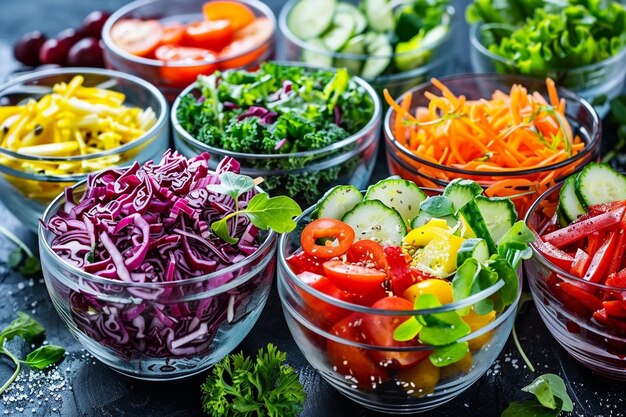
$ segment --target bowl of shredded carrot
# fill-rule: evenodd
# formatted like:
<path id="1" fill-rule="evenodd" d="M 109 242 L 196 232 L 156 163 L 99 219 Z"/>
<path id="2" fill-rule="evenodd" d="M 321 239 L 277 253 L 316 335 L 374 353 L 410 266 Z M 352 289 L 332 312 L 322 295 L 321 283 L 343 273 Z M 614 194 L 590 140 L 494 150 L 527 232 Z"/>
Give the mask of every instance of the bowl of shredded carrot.
<path id="1" fill-rule="evenodd" d="M 519 217 L 523 216 L 534 201 L 546 190 L 600 156 L 601 121 L 591 105 L 571 91 L 556 86 L 552 79 L 540 80 L 508 75 L 486 74 L 472 74 L 436 79 L 408 91 L 396 100 L 385 90 L 384 95 L 389 107 L 384 123 L 387 161 L 391 173 L 413 181 L 422 187 L 443 188 L 454 178 L 469 178 L 481 184 L 489 197 L 509 197 L 515 202 Z"/>

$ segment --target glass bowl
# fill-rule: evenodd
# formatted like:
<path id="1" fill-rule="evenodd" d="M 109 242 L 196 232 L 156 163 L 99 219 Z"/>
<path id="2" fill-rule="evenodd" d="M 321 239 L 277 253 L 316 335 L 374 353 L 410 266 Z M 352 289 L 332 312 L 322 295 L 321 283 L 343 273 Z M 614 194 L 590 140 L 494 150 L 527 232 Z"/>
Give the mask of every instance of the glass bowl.
<path id="1" fill-rule="evenodd" d="M 580 152 L 564 161 L 539 168 L 505 172 L 472 171 L 438 164 L 422 158 L 411 150 L 393 134 L 397 114 L 391 107 L 387 112 L 384 123 L 387 164 L 392 175 L 397 175 L 410 180 L 423 187 L 442 189 L 454 178 L 464 178 L 471 179 L 479 183 L 490 197 L 497 196 L 510 197 L 514 203 L 521 219 L 532 203 L 548 188 L 547 184 L 562 181 L 569 175 L 581 169 L 589 162 L 599 159 L 602 126 L 598 115 L 590 104 L 569 90 L 558 87 L 558 96 L 566 101 L 566 117 L 572 128 L 575 135 L 579 135 L 586 145 Z M 509 90 L 513 84 L 521 84 L 531 91 L 537 91 L 547 97 L 547 89 L 544 81 L 517 76 L 493 74 L 468 74 L 448 77 L 440 80 L 456 95 L 465 95 L 468 100 L 490 97 L 496 89 Z M 416 107 L 429 105 L 425 93 L 439 94 L 439 90 L 430 82 L 409 90 L 405 94 L 412 95 L 410 111 L 414 113 Z M 527 179 L 532 184 L 523 188 L 506 186 L 509 179 Z M 498 193 L 491 193 L 489 188 L 493 186 L 499 187 Z"/>
<path id="2" fill-rule="evenodd" d="M 285 59 L 292 61 L 304 61 L 303 55 L 316 56 L 321 61 L 316 65 L 331 66 L 345 66 L 347 61 L 349 67 L 362 67 L 363 63 L 370 59 L 393 60 L 405 56 L 413 56 L 422 53 L 427 57 L 422 65 L 407 71 L 392 73 L 384 73 L 374 78 L 365 78 L 382 98 L 382 92 L 385 88 L 389 90 L 391 95 L 396 96 L 410 88 L 427 81 L 432 77 L 441 77 L 450 72 L 454 57 L 454 35 L 456 28 L 456 18 L 454 6 L 447 6 L 448 32 L 440 41 L 422 50 L 418 49 L 404 53 L 381 56 L 374 56 L 366 54 L 343 53 L 325 50 L 297 37 L 289 28 L 287 22 L 290 13 L 299 0 L 289 0 L 281 10 L 279 17 L 279 27 L 284 37 L 284 43 Z M 358 4 L 360 0 L 348 0 L 349 3 Z M 358 72 L 350 71 L 355 75 L 360 76 Z"/>
<path id="3" fill-rule="evenodd" d="M 254 253 L 236 264 L 212 273 L 190 279 L 159 283 L 127 282 L 105 278 L 86 272 L 67 263 L 52 250 L 53 233 L 39 226 L 39 244 L 42 269 L 47 289 L 56 310 L 75 338 L 93 355 L 108 366 L 125 375 L 146 380 L 172 380 L 202 372 L 226 356 L 244 339 L 256 322 L 267 300 L 275 271 L 275 250 L 277 238 L 273 231 L 259 233 L 260 246 Z M 61 194 L 50 205 L 41 219 L 46 224 L 65 202 L 65 197 Z M 86 182 L 82 181 L 73 187 L 77 201 L 86 189 Z"/>
<path id="4" fill-rule="evenodd" d="M 19 213 L 18 218 L 32 231 L 37 231 L 38 221 L 47 205 L 67 187 L 85 178 L 88 172 L 92 172 L 105 166 L 129 166 L 135 161 L 142 163 L 161 156 L 167 148 L 169 139 L 167 112 L 167 104 L 162 94 L 154 87 L 140 78 L 107 69 L 77 68 L 62 68 L 35 72 L 18 78 L 0 87 L 0 104 L 5 105 L 15 105 L 26 99 L 37 99 L 51 92 L 52 85 L 62 82 L 68 83 L 75 75 L 83 75 L 85 86 L 96 86 L 125 94 L 126 98 L 125 105 L 143 108 L 151 107 L 154 111 L 157 119 L 153 127 L 140 138 L 114 149 L 85 156 L 57 157 L 44 157 L 27 155 L 0 148 L 0 198 L 11 213 Z M 79 165 L 86 173 L 62 175 L 46 175 L 38 173 L 36 169 L 44 164 L 52 167 L 62 165 Z"/>
<path id="5" fill-rule="evenodd" d="M 597 63 L 580 67 L 552 70 L 528 75 L 543 79 L 550 76 L 556 84 L 572 90 L 581 97 L 593 104 L 602 119 L 610 110 L 609 101 L 622 93 L 626 79 L 626 48 L 623 48 L 619 53 L 607 59 Z M 478 73 L 491 73 L 520 74 L 519 70 L 513 62 L 491 51 L 482 44 L 482 32 L 485 30 L 502 28 L 502 25 L 494 24 L 475 24 L 470 27 L 470 60 L 473 72 Z"/>
<path id="6" fill-rule="evenodd" d="M 127 4 L 113 13 L 104 25 L 102 34 L 104 57 L 108 67 L 138 76 L 156 86 L 166 97 L 170 103 L 174 100 L 178 93 L 189 84 L 193 83 L 199 74 L 209 74 L 217 69 L 242 68 L 256 68 L 261 63 L 273 57 L 275 53 L 276 25 L 276 19 L 270 8 L 262 2 L 257 0 L 232 0 L 242 3 L 250 8 L 256 16 L 268 19 L 273 28 L 270 36 L 254 48 L 240 51 L 238 55 L 221 58 L 199 64 L 193 64 L 177 62 L 167 63 L 160 60 L 140 57 L 125 51 L 117 46 L 112 40 L 110 34 L 111 28 L 119 21 L 125 19 L 157 19 L 165 23 L 172 22 L 188 23 L 194 21 L 203 20 L 202 7 L 208 0 L 139 0 Z"/>
<path id="7" fill-rule="evenodd" d="M 602 300 L 626 300 L 626 288 L 613 287 L 584 280 L 574 276 L 562 270 L 547 259 L 531 244 L 533 255 L 531 259 L 524 261 L 524 268 L 535 304 L 545 325 L 553 336 L 568 353 L 585 366 L 598 373 L 611 378 L 626 381 L 626 326 L 610 328 L 599 323 L 592 316 L 596 308 L 601 308 Z M 549 220 L 555 214 L 561 183 L 545 193 L 533 204 L 526 217 L 527 226 L 537 234 L 541 234 Z M 625 324 L 623 320 L 613 319 Z"/>
<path id="8" fill-rule="evenodd" d="M 269 193 L 276 195 L 288 195 L 294 199 L 302 206 L 307 206 L 314 202 L 330 188 L 340 184 L 352 184 L 360 190 L 368 185 L 375 165 L 382 121 L 382 109 L 379 97 L 368 83 L 357 77 L 353 77 L 356 84 L 363 88 L 370 97 L 374 106 L 372 118 L 361 130 L 346 138 L 329 146 L 315 150 L 284 154 L 252 154 L 231 151 L 213 147 L 205 144 L 196 139 L 183 128 L 176 117 L 177 109 L 183 96 L 189 93 L 200 94 L 194 84 L 185 89 L 174 102 L 171 111 L 171 118 L 174 134 L 174 142 L 176 150 L 188 158 L 207 151 L 211 156 L 209 163 L 211 169 L 215 168 L 222 159 L 227 156 L 234 158 L 241 164 L 241 173 L 254 178 L 262 176 L 265 180 L 260 187 Z M 311 182 L 307 178 L 314 172 L 321 180 L 305 193 L 294 194 L 290 189 L 290 185 L 303 181 Z"/>
<path id="9" fill-rule="evenodd" d="M 297 219 L 297 227 L 291 232 L 280 236 L 278 247 L 278 290 L 284 314 L 290 331 L 297 345 L 306 359 L 320 374 L 324 379 L 342 394 L 365 407 L 384 413 L 395 414 L 407 414 L 431 410 L 451 400 L 468 388 L 482 376 L 497 358 L 504 346 L 512 328 L 521 293 L 522 279 L 518 271 L 519 287 L 516 300 L 495 317 L 493 321 L 459 340 L 469 342 L 471 354 L 455 364 L 440 368 L 434 367 L 426 357 L 431 346 L 417 346 L 391 347 L 353 341 L 337 335 L 329 330 L 332 324 L 327 317 L 336 313 L 343 317 L 354 318 L 353 325 L 358 326 L 359 320 L 369 317 L 390 316 L 410 316 L 454 311 L 471 305 L 490 296 L 502 286 L 503 282 L 499 281 L 491 287 L 462 301 L 427 310 L 381 310 L 345 302 L 329 296 L 311 287 L 291 271 L 286 261 L 288 257 L 299 250 L 301 232 L 310 220 L 311 207 Z M 385 354 L 424 355 L 422 360 L 412 367 L 398 370 L 389 369 L 381 362 L 373 363 Z M 364 363 L 371 366 L 357 366 Z"/>

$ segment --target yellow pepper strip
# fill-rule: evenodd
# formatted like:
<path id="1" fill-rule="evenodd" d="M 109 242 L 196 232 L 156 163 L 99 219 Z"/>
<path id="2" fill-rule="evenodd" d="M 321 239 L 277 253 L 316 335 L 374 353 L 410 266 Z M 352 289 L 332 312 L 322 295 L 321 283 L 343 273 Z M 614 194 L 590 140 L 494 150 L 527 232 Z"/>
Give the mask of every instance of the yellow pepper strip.
<path id="1" fill-rule="evenodd" d="M 457 254 L 461 246 L 465 239 L 461 237 L 454 235 L 453 229 L 448 226 L 446 221 L 441 219 L 433 219 L 424 225 L 416 228 L 407 234 L 403 240 L 403 245 L 408 251 L 413 259 L 413 264 L 421 268 L 426 270 L 436 276 L 443 277 L 448 276 L 456 271 Z"/>
<path id="2" fill-rule="evenodd" d="M 31 146 L 25 147 L 20 148 L 20 152 L 27 155 L 38 156 L 63 156 L 75 152 L 78 148 L 77 142 L 62 142 L 60 143 L 51 143 L 40 145 Z"/>

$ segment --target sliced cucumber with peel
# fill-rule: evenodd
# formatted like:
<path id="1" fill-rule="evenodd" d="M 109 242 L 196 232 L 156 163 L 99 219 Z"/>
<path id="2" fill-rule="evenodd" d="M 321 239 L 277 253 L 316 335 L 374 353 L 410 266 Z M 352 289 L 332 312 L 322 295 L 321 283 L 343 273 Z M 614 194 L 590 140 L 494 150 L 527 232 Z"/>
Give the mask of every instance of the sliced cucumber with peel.
<path id="1" fill-rule="evenodd" d="M 368 79 L 372 79 L 377 77 L 387 69 L 391 61 L 393 50 L 387 36 L 383 34 L 366 33 L 365 41 L 367 52 L 370 57 L 365 62 L 361 71 L 361 77 Z"/>
<path id="2" fill-rule="evenodd" d="M 572 222 L 585 213 L 585 209 L 579 199 L 576 192 L 576 176 L 570 176 L 565 181 L 561 189 L 559 196 L 559 215 L 563 217 L 567 224 Z"/>
<path id="3" fill-rule="evenodd" d="M 322 36 L 322 41 L 328 50 L 337 51 L 344 47 L 352 36 L 355 28 L 355 21 L 351 14 L 345 13 L 336 13 L 334 17 L 329 31 Z"/>
<path id="4" fill-rule="evenodd" d="M 347 44 L 341 49 L 341 53 L 357 55 L 361 55 L 365 53 L 365 35 L 359 35 L 349 40 Z M 363 61 L 361 59 L 337 58 L 335 60 L 334 67 L 339 68 L 345 68 L 352 74 L 360 74 Z"/>
<path id="5" fill-rule="evenodd" d="M 576 194 L 585 209 L 592 205 L 599 204 L 608 203 L 616 201 L 626 200 L 626 177 L 613 169 L 608 164 L 596 163 L 590 163 L 576 176 L 575 183 L 575 188 Z"/>
<path id="6" fill-rule="evenodd" d="M 354 33 L 358 35 L 364 32 L 367 27 L 367 20 L 363 13 L 355 6 L 352 4 L 341 1 L 337 5 L 336 9 L 336 13 L 344 13 L 349 14 L 354 18 L 355 26 Z"/>
<path id="7" fill-rule="evenodd" d="M 441 25 L 432 29 L 424 34 L 420 33 L 409 40 L 405 42 L 400 42 L 396 45 L 394 62 L 397 68 L 402 71 L 407 71 L 422 66 L 430 57 L 434 48 L 448 33 L 448 27 Z"/>
<path id="8" fill-rule="evenodd" d="M 329 50 L 329 54 L 324 54 L 316 52 L 306 48 L 302 50 L 301 60 L 305 63 L 320 67 L 327 68 L 333 67 L 333 59 Z M 318 39 L 311 39 L 307 43 L 316 49 L 322 50 L 326 50 L 326 48 L 322 41 Z"/>
<path id="9" fill-rule="evenodd" d="M 363 0 L 361 4 L 368 22 L 371 28 L 378 32 L 392 31 L 395 26 L 395 20 L 392 6 L 388 0 Z"/>
<path id="10" fill-rule="evenodd" d="M 487 243 L 484 239 L 476 238 L 465 239 L 457 253 L 457 267 L 459 267 L 464 263 L 466 259 L 470 258 L 474 258 L 480 263 L 484 262 L 488 260 L 490 256 L 489 249 Z"/>
<path id="11" fill-rule="evenodd" d="M 443 195 L 447 197 L 452 201 L 455 212 L 457 211 L 469 201 L 482 194 L 483 190 L 479 184 L 471 180 L 457 178 L 451 181 L 445 188 Z"/>
<path id="12" fill-rule="evenodd" d="M 311 219 L 326 218 L 342 219 L 344 215 L 355 207 L 355 206 L 363 201 L 363 196 L 361 192 L 353 186 L 347 185 L 341 185 L 332 188 L 326 192 L 316 205 L 316 207 L 310 215 Z"/>
<path id="13" fill-rule="evenodd" d="M 369 187 L 365 195 L 365 200 L 377 200 L 398 212 L 407 226 L 411 220 L 416 217 L 419 211 L 420 204 L 428 197 L 415 183 L 410 181 L 401 179 L 384 179 Z"/>
<path id="14" fill-rule="evenodd" d="M 477 196 L 474 200 L 485 222 L 493 241 L 497 244 L 506 233 L 515 223 L 519 219 L 513 202 L 507 198 L 488 198 L 484 196 Z"/>
<path id="15" fill-rule="evenodd" d="M 337 0 L 300 0 L 294 5 L 287 18 L 287 24 L 292 32 L 298 37 L 304 40 L 312 39 L 319 36 L 323 33 L 330 27 L 334 17 L 337 4 Z"/>
<path id="16" fill-rule="evenodd" d="M 401 245 L 403 238 L 407 233 L 407 229 L 404 221 L 399 213 L 394 209 L 390 208 L 378 200 L 367 200 L 358 204 L 351 210 L 343 216 L 342 221 L 352 227 L 355 232 L 355 240 L 370 239 L 382 244 Z"/>
<path id="17" fill-rule="evenodd" d="M 412 229 L 425 225 L 427 223 L 435 217 L 428 213 L 424 211 L 420 211 L 418 215 L 412 220 L 410 225 Z M 458 220 L 455 216 L 449 215 L 448 216 L 436 217 L 446 221 L 448 226 L 451 228 L 457 227 Z"/>

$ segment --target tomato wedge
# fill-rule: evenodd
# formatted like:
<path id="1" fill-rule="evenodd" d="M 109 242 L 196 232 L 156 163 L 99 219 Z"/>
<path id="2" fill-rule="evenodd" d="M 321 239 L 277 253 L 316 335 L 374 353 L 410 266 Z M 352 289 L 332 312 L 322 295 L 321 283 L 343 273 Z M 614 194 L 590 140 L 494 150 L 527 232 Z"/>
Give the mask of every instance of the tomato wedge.
<path id="1" fill-rule="evenodd" d="M 325 261 L 325 259 L 319 258 L 308 254 L 304 252 L 299 252 L 292 255 L 286 259 L 286 261 L 296 275 L 306 271 L 321 275 L 325 273 L 322 265 Z"/>
<path id="2" fill-rule="evenodd" d="M 386 371 L 383 367 L 377 365 L 370 357 L 367 350 L 328 339 L 326 347 L 328 358 L 334 369 L 352 383 L 362 388 L 370 388 L 386 381 L 389 377 Z M 343 339 L 350 341 L 362 342 L 360 335 L 361 331 L 362 316 L 358 313 L 354 313 L 338 322 L 333 326 L 330 332 L 335 335 Z"/>
<path id="3" fill-rule="evenodd" d="M 175 46 L 181 44 L 185 35 L 186 27 L 183 25 L 178 23 L 166 24 L 168 25 L 163 26 L 164 33 L 162 39 L 162 44 Z"/>
<path id="4" fill-rule="evenodd" d="M 233 39 L 234 31 L 229 21 L 224 19 L 220 20 L 192 22 L 186 27 L 186 37 L 190 45 L 198 47 L 207 48 L 216 51 L 223 49 Z"/>
<path id="5" fill-rule="evenodd" d="M 185 87 L 194 82 L 199 74 L 203 74 L 207 75 L 212 73 L 217 69 L 217 65 L 213 62 L 216 56 L 210 51 L 205 49 L 188 47 L 180 47 L 164 45 L 155 50 L 155 57 L 165 62 L 165 64 L 161 69 L 161 76 L 170 85 L 178 88 Z M 187 64 L 181 66 L 180 64 Z"/>
<path id="6" fill-rule="evenodd" d="M 159 21 L 155 20 L 126 19 L 117 22 L 111 29 L 110 36 L 115 44 L 126 51 L 136 55 L 144 57 L 150 55 L 158 46 L 161 43 L 164 33 L 163 27 Z"/>
<path id="7" fill-rule="evenodd" d="M 370 240 L 361 240 L 354 243 L 349 249 L 347 253 L 347 260 L 352 263 L 360 263 L 365 265 L 363 266 L 369 266 L 371 263 L 376 269 L 385 270 L 388 268 L 388 264 L 383 247 L 377 242 Z"/>
<path id="8" fill-rule="evenodd" d="M 253 22 L 235 33 L 233 42 L 225 47 L 220 54 L 220 58 L 227 60 L 220 65 L 224 69 L 244 67 L 256 62 L 257 64 L 270 58 L 268 53 L 269 45 L 267 42 L 274 33 L 274 25 L 268 18 L 260 17 Z"/>
<path id="9" fill-rule="evenodd" d="M 221 20 L 228 20 L 234 30 L 240 29 L 252 23 L 255 19 L 255 14 L 250 8 L 240 2 L 228 1 L 209 1 L 203 5 L 203 13 L 206 19 L 210 21 Z"/>
<path id="10" fill-rule="evenodd" d="M 387 277 L 386 273 L 378 270 L 344 262 L 340 260 L 333 260 L 324 262 L 323 266 L 326 276 L 339 288 L 348 292 L 356 294 L 367 294 L 379 288 Z"/>
<path id="11" fill-rule="evenodd" d="M 399 246 L 388 246 L 383 249 L 389 265 L 389 271 L 392 291 L 396 294 L 403 294 L 405 290 L 416 283 L 428 279 L 437 278 L 429 274 L 416 268 L 411 267 L 410 264 L 411 258 Z"/>
<path id="12" fill-rule="evenodd" d="M 419 345 L 417 341 L 398 342 L 393 339 L 393 333 L 398 326 L 411 317 L 407 316 L 394 316 L 367 314 L 363 316 L 362 327 L 366 343 L 383 347 L 400 347 L 415 346 Z M 430 351 L 393 351 L 371 350 L 367 353 L 378 363 L 385 363 L 392 368 L 402 368 L 411 366 L 424 359 L 432 352 Z M 373 304 L 371 308 L 386 310 L 413 310 L 413 304 L 404 298 L 393 296 L 384 298 Z"/>
<path id="13" fill-rule="evenodd" d="M 313 295 L 303 290 L 299 291 L 307 307 L 306 311 L 311 314 L 321 316 L 330 323 L 334 323 L 351 313 L 349 311 L 328 303 Z M 336 299 L 348 302 L 350 302 L 350 296 L 346 292 L 339 289 L 329 280 L 325 276 L 309 272 L 303 272 L 297 275 L 301 280 L 316 290 Z"/>
<path id="14" fill-rule="evenodd" d="M 347 224 L 335 219 L 321 218 L 323 219 L 317 219 L 308 224 L 303 230 L 301 234 L 301 240 L 302 248 L 307 254 L 327 259 L 340 256 L 346 253 L 354 241 L 355 235 L 354 230 Z M 316 241 L 320 239 L 331 239 L 335 242 L 327 241 L 327 245 L 318 245 Z"/>

